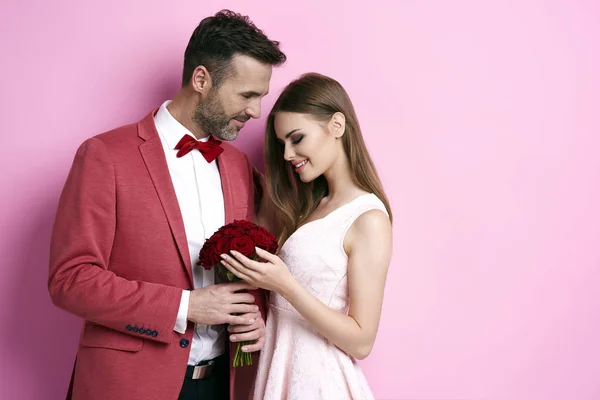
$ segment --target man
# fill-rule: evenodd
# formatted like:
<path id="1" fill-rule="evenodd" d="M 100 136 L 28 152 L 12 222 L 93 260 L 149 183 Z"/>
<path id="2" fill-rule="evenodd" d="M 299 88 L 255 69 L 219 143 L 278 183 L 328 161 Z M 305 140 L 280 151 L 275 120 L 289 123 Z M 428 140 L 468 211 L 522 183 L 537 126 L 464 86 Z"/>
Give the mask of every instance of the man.
<path id="1" fill-rule="evenodd" d="M 262 97 L 267 94 L 273 66 L 280 66 L 286 59 L 277 42 L 270 41 L 247 17 L 225 10 L 202 21 L 193 33 L 185 52 L 182 88 L 175 97 L 138 122 L 88 139 L 78 150 L 60 200 L 51 243 L 49 290 L 54 304 L 85 319 L 69 395 L 76 399 L 142 399 L 147 400 L 248 398 L 256 366 L 232 368 L 231 358 L 239 340 L 257 341 L 246 350 L 253 353 L 261 349 L 264 338 L 264 322 L 257 305 L 264 305 L 264 295 L 257 299 L 243 290 L 252 288 L 244 283 L 217 283 L 213 271 L 205 271 L 196 265 L 203 241 L 223 225 L 237 219 L 252 219 L 254 210 L 253 169 L 245 155 L 224 141 L 234 140 L 247 120 L 260 117 Z M 233 333 L 230 345 L 225 323 Z"/>

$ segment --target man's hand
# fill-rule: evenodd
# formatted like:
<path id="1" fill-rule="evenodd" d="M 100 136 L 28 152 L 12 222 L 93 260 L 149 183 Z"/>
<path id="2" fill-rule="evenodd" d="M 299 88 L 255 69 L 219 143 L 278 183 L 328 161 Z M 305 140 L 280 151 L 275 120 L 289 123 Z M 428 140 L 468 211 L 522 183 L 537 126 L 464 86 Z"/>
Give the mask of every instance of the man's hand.
<path id="1" fill-rule="evenodd" d="M 227 328 L 230 333 L 230 339 L 232 342 L 253 341 L 257 342 L 243 346 L 242 350 L 245 352 L 254 352 L 259 351 L 263 348 L 265 341 L 265 324 L 259 312 L 244 315 L 245 318 L 254 320 L 254 323 L 247 325 L 231 325 Z"/>
<path id="2" fill-rule="evenodd" d="M 188 320 L 198 324 L 207 325 L 234 324 L 232 325 L 250 325 L 256 322 L 250 318 L 248 314 L 258 312 L 258 306 L 254 304 L 254 297 L 248 293 L 235 293 L 241 290 L 252 290 L 256 288 L 246 283 L 228 283 L 215 285 L 211 285 L 191 291 L 190 295 L 188 311 Z"/>

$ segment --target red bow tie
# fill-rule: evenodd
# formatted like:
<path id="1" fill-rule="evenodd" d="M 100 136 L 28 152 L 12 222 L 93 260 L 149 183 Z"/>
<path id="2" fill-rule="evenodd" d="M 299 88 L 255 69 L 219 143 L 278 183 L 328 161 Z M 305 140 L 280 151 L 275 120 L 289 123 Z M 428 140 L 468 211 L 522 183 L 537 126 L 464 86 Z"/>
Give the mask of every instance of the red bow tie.
<path id="1" fill-rule="evenodd" d="M 176 146 L 175 149 L 179 150 L 176 157 L 182 157 L 194 149 L 198 149 L 204 157 L 209 164 L 216 159 L 224 150 L 221 146 L 221 141 L 210 136 L 208 141 L 204 142 L 196 140 L 192 136 L 185 134 Z"/>

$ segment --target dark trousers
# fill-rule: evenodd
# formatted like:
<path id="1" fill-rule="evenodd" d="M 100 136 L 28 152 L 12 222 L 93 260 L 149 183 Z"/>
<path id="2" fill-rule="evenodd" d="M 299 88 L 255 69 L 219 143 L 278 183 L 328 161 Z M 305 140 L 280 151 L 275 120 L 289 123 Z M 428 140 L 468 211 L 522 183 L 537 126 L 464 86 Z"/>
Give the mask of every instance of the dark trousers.
<path id="1" fill-rule="evenodd" d="M 193 366 L 188 368 L 178 400 L 229 400 L 229 369 L 228 358 L 227 353 L 215 359 L 215 366 L 213 372 L 210 377 L 202 379 L 191 379 L 191 373 Z"/>

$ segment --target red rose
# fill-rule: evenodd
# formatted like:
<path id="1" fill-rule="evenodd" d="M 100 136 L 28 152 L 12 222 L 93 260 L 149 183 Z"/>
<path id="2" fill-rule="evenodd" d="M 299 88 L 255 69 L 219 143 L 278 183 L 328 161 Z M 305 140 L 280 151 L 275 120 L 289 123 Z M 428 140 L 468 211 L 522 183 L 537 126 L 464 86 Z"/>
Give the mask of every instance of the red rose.
<path id="1" fill-rule="evenodd" d="M 217 255 L 229 253 L 230 245 L 231 240 L 229 236 L 225 235 L 219 235 L 221 236 L 216 237 L 214 242 L 215 244 L 215 251 L 219 254 Z"/>
<path id="2" fill-rule="evenodd" d="M 259 247 L 260 247 L 267 251 L 271 253 L 275 253 L 277 251 L 278 247 L 278 241 L 276 237 L 269 231 L 265 228 L 261 226 L 259 226 L 259 230 L 264 234 L 263 238 L 264 240 L 260 242 Z"/>
<path id="3" fill-rule="evenodd" d="M 200 257 L 198 262 L 204 269 L 209 270 L 220 261 L 219 254 L 216 250 L 215 242 L 211 241 L 206 241 L 200 252 Z"/>
<path id="4" fill-rule="evenodd" d="M 276 253 L 279 246 L 277 240 L 275 240 L 267 246 L 264 250 L 268 251 L 270 253 L 274 254 Z"/>
<path id="5" fill-rule="evenodd" d="M 259 230 L 251 230 L 249 233 L 249 235 L 256 244 L 258 246 L 260 246 L 266 239 L 264 233 Z"/>
<path id="6" fill-rule="evenodd" d="M 250 237 L 255 241 L 256 246 L 266 250 L 272 252 L 273 245 L 277 245 L 276 238 L 269 232 L 265 228 L 261 229 L 257 229 L 250 232 Z"/>
<path id="7" fill-rule="evenodd" d="M 230 226 L 225 226 L 218 231 L 221 235 L 226 236 L 231 236 L 231 234 L 235 232 L 235 228 Z"/>
<path id="8" fill-rule="evenodd" d="M 255 245 L 253 240 L 248 236 L 242 236 L 231 239 L 231 245 L 230 250 L 235 250 L 247 257 L 251 258 L 255 253 Z"/>

